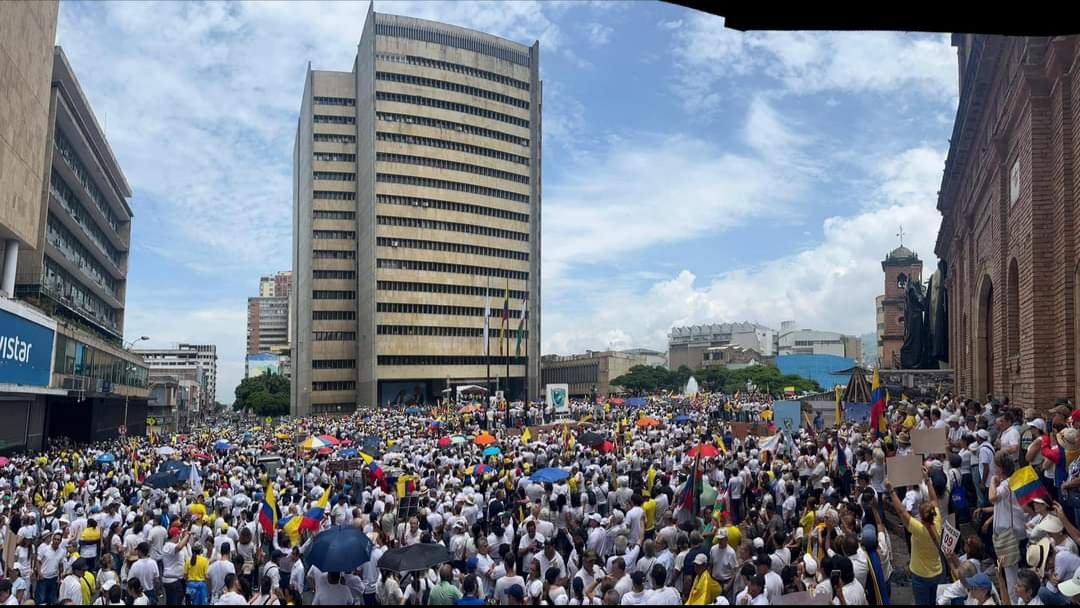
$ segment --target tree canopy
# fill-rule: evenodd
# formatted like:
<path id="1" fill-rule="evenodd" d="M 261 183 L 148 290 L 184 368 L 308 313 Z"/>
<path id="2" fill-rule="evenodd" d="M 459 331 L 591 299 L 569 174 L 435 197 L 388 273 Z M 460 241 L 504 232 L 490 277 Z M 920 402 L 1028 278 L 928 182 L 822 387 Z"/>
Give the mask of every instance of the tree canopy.
<path id="1" fill-rule="evenodd" d="M 729 369 L 721 367 L 710 367 L 694 371 L 683 365 L 678 370 L 668 370 L 660 366 L 648 366 L 640 365 L 631 368 L 628 373 L 611 380 L 612 385 L 622 386 L 636 395 L 663 390 L 682 391 L 691 376 L 696 378 L 702 390 L 711 392 L 722 391 L 726 393 L 733 393 L 746 390 L 747 381 L 752 382 L 760 392 L 780 393 L 785 387 L 794 386 L 797 392 L 813 392 L 822 390 L 816 381 L 796 375 L 784 375 L 775 367 L 766 365 L 745 367 L 740 369 Z"/>
<path id="2" fill-rule="evenodd" d="M 235 390 L 235 400 L 233 406 L 234 411 L 242 411 L 249 410 L 258 416 L 271 416 L 288 415 L 290 408 L 290 381 L 280 374 L 274 374 L 267 370 L 264 374 L 249 378 L 245 378 Z"/>

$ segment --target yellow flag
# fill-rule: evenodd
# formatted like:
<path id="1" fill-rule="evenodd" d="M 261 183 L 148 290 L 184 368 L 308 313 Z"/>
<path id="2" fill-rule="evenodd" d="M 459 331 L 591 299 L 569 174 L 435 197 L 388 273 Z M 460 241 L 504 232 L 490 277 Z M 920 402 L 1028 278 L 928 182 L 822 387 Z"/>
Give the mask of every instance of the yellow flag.
<path id="1" fill-rule="evenodd" d="M 695 580 L 691 592 L 687 601 L 687 605 L 711 605 L 721 593 L 721 585 L 712 578 L 708 571 L 703 571 Z"/>
<path id="2" fill-rule="evenodd" d="M 532 437 L 529 428 L 526 426 L 521 436 L 521 444 L 527 444 L 531 441 Z"/>

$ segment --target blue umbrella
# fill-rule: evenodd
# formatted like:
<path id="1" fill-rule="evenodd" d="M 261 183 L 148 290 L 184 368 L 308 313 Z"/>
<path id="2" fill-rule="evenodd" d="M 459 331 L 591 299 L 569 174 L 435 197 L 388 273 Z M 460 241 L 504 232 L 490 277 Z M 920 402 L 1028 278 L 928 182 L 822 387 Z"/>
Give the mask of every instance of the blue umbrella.
<path id="1" fill-rule="evenodd" d="M 219 451 L 229 451 L 232 447 L 226 440 L 221 440 L 214 444 L 214 448 Z"/>
<path id="2" fill-rule="evenodd" d="M 352 448 L 348 448 L 341 451 L 340 455 L 345 458 L 353 458 L 358 456 L 357 450 Z"/>
<path id="3" fill-rule="evenodd" d="M 168 470 L 170 471 L 160 471 L 151 475 L 144 480 L 143 484 L 152 488 L 163 489 L 179 485 L 183 482 L 177 475 L 176 471 Z"/>
<path id="4" fill-rule="evenodd" d="M 420 412 L 419 408 L 412 406 L 414 407 L 410 407 L 405 410 L 406 414 L 410 414 L 412 415 L 419 414 Z"/>
<path id="5" fill-rule="evenodd" d="M 96 459 L 96 463 L 113 463 L 115 460 L 115 456 L 111 453 L 105 453 L 100 455 Z"/>
<path id="6" fill-rule="evenodd" d="M 493 456 L 497 456 L 501 455 L 501 451 L 499 447 L 495 446 L 490 446 L 483 451 L 483 456 L 488 457 Z"/>
<path id="7" fill-rule="evenodd" d="M 681 424 L 686 423 L 692 421 L 692 417 L 687 415 L 681 415 L 674 418 L 674 422 L 677 424 Z"/>
<path id="8" fill-rule="evenodd" d="M 323 572 L 350 573 L 369 561 L 373 545 L 365 533 L 360 529 L 350 526 L 333 528 L 319 533 L 313 540 L 312 545 L 305 558 L 305 565 L 313 565 Z"/>
<path id="9" fill-rule="evenodd" d="M 531 481 L 539 483 L 553 483 L 567 479 L 569 476 L 569 472 L 556 468 L 545 468 L 533 473 L 530 477 Z"/>

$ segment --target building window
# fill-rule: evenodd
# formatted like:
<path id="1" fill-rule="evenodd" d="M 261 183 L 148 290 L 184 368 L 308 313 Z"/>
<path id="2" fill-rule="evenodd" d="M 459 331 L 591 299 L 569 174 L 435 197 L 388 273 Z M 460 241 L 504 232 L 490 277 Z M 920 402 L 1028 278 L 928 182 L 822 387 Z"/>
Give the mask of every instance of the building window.
<path id="1" fill-rule="evenodd" d="M 401 325 L 377 325 L 377 335 L 427 336 L 483 338 L 483 327 L 455 327 L 433 326 Z M 489 334 L 490 338 L 503 338 L 502 328 L 489 328 Z M 513 340 L 517 337 L 517 329 L 508 329 L 505 334 Z M 528 331 L 522 329 L 522 338 L 527 339 Z"/>
<path id="2" fill-rule="evenodd" d="M 87 193 L 114 232 L 119 232 L 120 222 L 105 197 L 76 153 L 68 139 L 60 129 L 55 129 L 54 148 L 76 176 Z"/>
<path id="3" fill-rule="evenodd" d="M 355 154 L 336 153 L 314 152 L 313 155 L 314 160 L 330 162 L 355 162 Z"/>
<path id="4" fill-rule="evenodd" d="M 383 141 L 452 150 L 529 166 L 529 161 L 528 157 L 508 153 L 492 149 L 453 141 L 409 135 L 398 133 L 376 132 L 376 141 Z"/>
<path id="5" fill-rule="evenodd" d="M 355 173 L 349 172 L 337 172 L 315 171 L 313 173 L 313 179 L 319 180 L 338 181 L 355 181 Z"/>
<path id="6" fill-rule="evenodd" d="M 517 174 L 481 166 L 433 158 L 380 152 L 376 156 L 376 161 L 382 162 L 415 165 L 468 173 L 525 184 L 529 184 L 529 177 Z"/>
<path id="7" fill-rule="evenodd" d="M 355 231 L 343 231 L 321 230 L 313 230 L 313 238 L 316 239 L 339 240 L 355 240 L 356 236 Z"/>
<path id="8" fill-rule="evenodd" d="M 527 233 L 513 231 L 472 224 L 467 224 L 391 216 L 385 216 L 379 215 L 376 220 L 378 225 L 396 226 L 432 230 L 439 230 L 465 233 L 525 242 L 529 241 Z"/>
<path id="9" fill-rule="evenodd" d="M 376 112 L 376 120 L 408 124 L 412 124 L 434 128 L 448 130 L 493 139 L 526 147 L 529 147 L 529 139 L 503 132 L 446 120 L 402 114 L 381 112 Z"/>
<path id="10" fill-rule="evenodd" d="M 340 124 L 351 125 L 355 124 L 355 117 L 347 116 L 321 115 L 316 114 L 313 117 L 313 123 L 334 124 Z"/>
<path id="11" fill-rule="evenodd" d="M 455 284 L 438 284 L 414 282 L 388 281 L 377 281 L 377 290 L 393 291 L 448 294 L 474 296 L 484 296 L 486 289 L 491 297 L 495 298 L 504 297 L 504 289 L 479 287 Z M 523 291 L 512 290 L 508 292 L 510 298 L 516 300 L 523 300 L 527 298 L 527 293 Z"/>
<path id="12" fill-rule="evenodd" d="M 313 100 L 316 105 L 347 106 L 351 107 L 355 105 L 355 100 L 350 98 L 328 97 L 314 96 Z"/>
<path id="13" fill-rule="evenodd" d="M 528 214 L 489 207 L 449 201 L 405 196 L 386 195 L 380 194 L 376 196 L 377 203 L 382 204 L 429 208 L 493 217 L 526 223 L 530 222 Z M 529 240 L 513 237 L 503 237 L 518 240 Z M 445 229 L 457 231 L 454 227 Z M 522 233 L 510 233 L 514 234 L 524 234 Z"/>
<path id="14" fill-rule="evenodd" d="M 79 281 L 57 265 L 52 259 L 45 257 L 43 267 L 41 285 L 41 289 L 49 294 L 58 301 L 87 316 L 104 327 L 113 331 L 117 331 L 116 316 L 116 310 L 101 299 Z"/>
<path id="15" fill-rule="evenodd" d="M 514 201 L 525 204 L 529 204 L 529 196 L 503 190 L 474 185 L 475 184 L 395 174 L 377 173 L 376 182 L 399 184 L 413 186 L 456 191 Z"/>
<path id="16" fill-rule="evenodd" d="M 401 55 L 385 53 L 376 53 L 375 57 L 380 60 L 449 71 L 487 80 L 514 87 L 529 92 L 530 83 L 491 72 L 453 63 L 422 57 Z"/>
<path id="17" fill-rule="evenodd" d="M 337 279 L 350 280 L 355 279 L 355 271 L 325 270 L 313 270 L 313 279 Z"/>
<path id="18" fill-rule="evenodd" d="M 355 359 L 326 359 L 322 360 L 312 360 L 312 369 L 351 369 L 355 368 L 356 363 Z"/>
<path id="19" fill-rule="evenodd" d="M 504 46 L 487 42 L 474 34 L 463 35 L 458 33 L 441 31 L 428 26 L 406 26 L 390 23 L 376 21 L 375 30 L 377 35 L 406 38 L 423 42 L 429 42 L 471 51 L 501 59 L 526 67 L 530 66 L 530 57 L 529 53 L 511 49 Z"/>
<path id="20" fill-rule="evenodd" d="M 418 314 L 449 316 L 468 316 L 483 317 L 485 310 L 481 307 L 459 306 L 430 304 L 395 303 L 390 302 L 376 302 L 376 312 L 383 313 Z M 501 307 L 493 306 L 489 313 L 491 318 L 500 318 L 502 314 Z M 508 318 L 519 319 L 521 315 L 521 309 L 509 309 Z"/>
<path id="21" fill-rule="evenodd" d="M 356 295 L 355 291 L 333 290 L 314 290 L 312 293 L 313 299 L 318 300 L 354 300 Z"/>
<path id="22" fill-rule="evenodd" d="M 526 129 L 530 128 L 528 120 L 470 105 L 446 101 L 439 99 L 380 91 L 376 91 L 376 101 L 380 101 L 415 105 L 457 112 L 467 114 L 514 125 Z"/>
<path id="23" fill-rule="evenodd" d="M 355 320 L 356 316 L 356 312 L 351 310 L 341 311 L 333 311 L 315 310 L 312 314 L 313 320 Z"/>
<path id="24" fill-rule="evenodd" d="M 319 250 L 313 250 L 313 259 L 355 259 L 355 251 Z"/>
<path id="25" fill-rule="evenodd" d="M 528 361 L 527 357 L 519 357 L 493 356 L 489 357 L 481 356 L 413 356 L 379 355 L 377 359 L 377 365 L 402 366 L 430 366 L 453 365 L 484 365 L 490 361 L 490 365 L 525 365 Z"/>
<path id="26" fill-rule="evenodd" d="M 324 382 L 312 382 L 312 391 L 332 391 L 355 390 L 355 381 L 326 381 Z"/>
<path id="27" fill-rule="evenodd" d="M 117 297 L 117 282 L 107 270 L 97 260 L 55 216 L 49 211 L 47 219 L 46 241 L 52 245 L 66 258 L 73 264 L 81 269 L 83 274 L 111 295 Z"/>
<path id="28" fill-rule="evenodd" d="M 377 259 L 377 268 L 394 269 L 476 275 L 527 281 L 529 272 L 507 270 L 498 268 L 480 267 L 468 265 L 421 261 L 388 259 Z"/>
<path id="29" fill-rule="evenodd" d="M 355 144 L 356 139 L 354 135 L 329 134 L 325 133 L 313 133 L 313 142 L 337 143 L 342 144 Z"/>
<path id="30" fill-rule="evenodd" d="M 471 245 L 463 243 L 421 240 L 386 237 L 377 237 L 375 245 L 384 247 L 420 249 L 493 257 L 523 261 L 528 261 L 529 253 Z"/>
<path id="31" fill-rule="evenodd" d="M 92 217 L 75 194 L 59 174 L 54 169 L 51 174 L 49 189 L 52 197 L 75 221 L 89 238 L 118 268 L 121 264 L 121 254 L 111 243 L 109 238 Z"/>
<path id="32" fill-rule="evenodd" d="M 313 198 L 317 200 L 340 200 L 351 201 L 355 200 L 355 192 L 322 191 L 316 190 L 313 193 Z"/>
<path id="33" fill-rule="evenodd" d="M 336 331 L 317 331 L 312 333 L 314 341 L 355 341 L 356 337 L 356 332 Z"/>
<path id="34" fill-rule="evenodd" d="M 1020 177 L 1020 160 L 1018 156 L 1012 165 L 1010 173 L 1010 205 L 1015 204 L 1019 198 L 1021 182 Z"/>
<path id="35" fill-rule="evenodd" d="M 347 211 L 313 210 L 313 219 L 336 220 L 355 220 L 355 212 Z"/>
<path id="36" fill-rule="evenodd" d="M 479 88 L 443 80 L 438 80 L 411 75 L 388 72 L 376 72 L 376 80 L 400 83 L 433 88 L 449 91 L 486 99 L 527 110 L 530 106 L 528 101 Z"/>

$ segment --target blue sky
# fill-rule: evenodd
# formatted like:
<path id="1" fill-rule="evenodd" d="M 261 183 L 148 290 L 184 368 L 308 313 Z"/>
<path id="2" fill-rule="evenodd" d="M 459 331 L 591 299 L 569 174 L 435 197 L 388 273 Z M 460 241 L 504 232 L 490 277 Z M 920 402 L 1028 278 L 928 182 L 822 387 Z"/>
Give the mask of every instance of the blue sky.
<path id="1" fill-rule="evenodd" d="M 945 35 L 887 33 L 740 32 L 725 29 L 721 18 L 654 2 L 377 2 L 379 11 L 436 19 L 528 43 L 540 39 L 544 87 L 543 230 L 543 352 L 564 354 L 594 348 L 664 347 L 671 326 L 747 319 L 773 325 L 792 318 L 805 327 L 861 334 L 874 330 L 874 298 L 884 288 L 879 262 L 895 244 L 902 223 L 906 242 L 931 264 L 939 218 L 935 205 L 957 101 L 956 54 Z M 133 188 L 134 227 L 127 300 L 126 334 L 151 336 L 153 346 L 185 341 L 216 343 L 220 358 L 218 399 L 230 403 L 244 367 L 246 298 L 255 294 L 259 276 L 291 267 L 291 152 L 306 63 L 318 69 L 350 69 L 367 3 L 270 2 L 248 3 L 63 1 L 58 36 Z"/>

